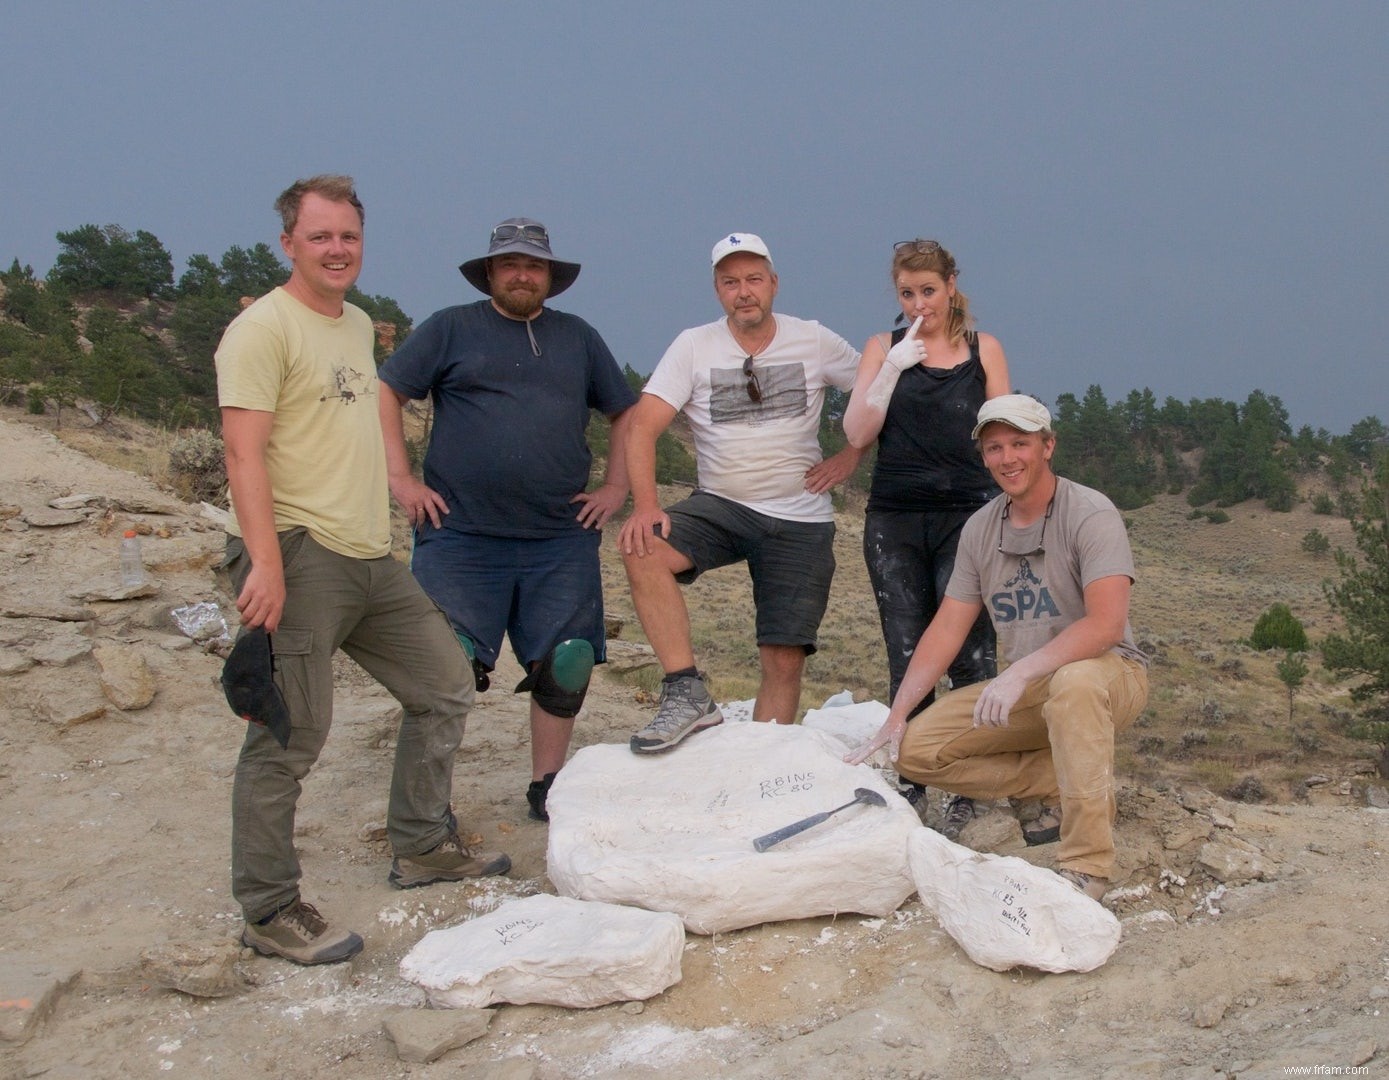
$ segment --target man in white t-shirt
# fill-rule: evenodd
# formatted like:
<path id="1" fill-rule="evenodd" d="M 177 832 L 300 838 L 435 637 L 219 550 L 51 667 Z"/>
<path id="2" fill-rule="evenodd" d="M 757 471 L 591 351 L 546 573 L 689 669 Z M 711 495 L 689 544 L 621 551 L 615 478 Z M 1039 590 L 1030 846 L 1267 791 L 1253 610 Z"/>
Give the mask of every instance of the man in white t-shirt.
<path id="1" fill-rule="evenodd" d="M 722 716 L 696 667 L 687 612 L 680 588 L 711 568 L 746 561 L 753 584 L 761 678 L 753 719 L 792 724 L 797 718 L 804 658 L 813 652 L 834 569 L 834 521 L 829 489 L 851 475 L 862 453 L 850 447 L 823 460 L 817 434 L 825 388 L 851 389 L 860 355 L 844 340 L 818 323 L 772 312 L 778 281 L 767 246 L 757 235 L 733 232 L 713 246 L 713 284 L 726 318 L 682 332 L 666 351 L 634 409 L 627 458 L 635 509 L 621 531 L 620 544 L 637 614 L 665 673 L 657 715 L 630 740 L 633 753 L 656 753 L 671 749 L 693 732 L 721 723 Z M 694 434 L 699 486 L 691 497 L 663 511 L 659 503 L 655 475 L 655 441 L 682 410 Z"/>

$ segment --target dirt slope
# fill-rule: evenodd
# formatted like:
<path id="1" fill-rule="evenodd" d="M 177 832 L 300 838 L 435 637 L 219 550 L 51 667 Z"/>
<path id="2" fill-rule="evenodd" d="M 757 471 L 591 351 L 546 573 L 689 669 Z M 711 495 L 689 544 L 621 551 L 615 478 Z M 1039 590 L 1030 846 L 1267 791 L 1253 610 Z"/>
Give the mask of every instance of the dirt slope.
<path id="1" fill-rule="evenodd" d="M 178 1076 L 787 1077 L 1275 1077 L 1288 1066 L 1355 1067 L 1384 1076 L 1389 986 L 1385 860 L 1389 815 L 1360 804 L 1364 782 L 1335 778 L 1307 805 L 1235 805 L 1200 790 L 1125 784 L 1120 815 L 1121 888 L 1112 902 L 1126 929 L 1117 954 L 1090 975 L 997 974 L 975 966 L 914 899 L 885 921 L 853 916 L 771 925 L 687 942 L 683 982 L 652 1001 L 580 1012 L 535 1006 L 498 1006 L 488 1034 L 428 1065 L 402 1063 L 382 1024 L 395 1009 L 422 1007 L 422 995 L 395 975 L 398 958 L 429 928 L 453 923 L 510 897 L 545 890 L 545 827 L 524 817 L 528 759 L 525 701 L 506 692 L 517 674 L 504 668 L 472 717 L 457 768 L 455 805 L 468 830 L 514 856 L 508 879 L 398 893 L 385 884 L 388 856 L 380 837 L 390 767 L 395 703 L 344 663 L 333 737 L 304 794 L 298 828 L 309 898 L 365 934 L 367 947 L 353 964 L 312 971 L 241 955 L 220 976 L 245 988 L 229 997 L 199 998 L 161 987 L 162 972 L 141 957 L 225 946 L 240 928 L 227 886 L 230 776 L 241 734 L 214 685 L 221 662 L 179 636 L 166 613 L 188 602 L 229 600 L 216 592 L 212 570 L 222 542 L 216 527 L 131 474 L 95 463 L 34 428 L 0 421 L 0 860 L 0 1040 L 0 1077 Z M 632 689 L 605 674 L 598 678 L 576 744 L 624 741 L 648 713 Z M 121 600 L 81 599 L 114 585 L 118 533 L 137 523 L 152 528 L 143 540 L 157 595 Z M 156 694 L 148 707 L 117 709 L 99 683 L 133 654 L 142 660 Z M 1054 848 L 1025 852 L 1012 822 L 996 812 L 971 825 L 965 841 L 1046 864 Z M 100 498 L 72 524 L 47 524 L 55 497 L 90 493 Z M 20 998 L 35 986 L 52 990 L 50 1015 L 21 1024 Z"/>

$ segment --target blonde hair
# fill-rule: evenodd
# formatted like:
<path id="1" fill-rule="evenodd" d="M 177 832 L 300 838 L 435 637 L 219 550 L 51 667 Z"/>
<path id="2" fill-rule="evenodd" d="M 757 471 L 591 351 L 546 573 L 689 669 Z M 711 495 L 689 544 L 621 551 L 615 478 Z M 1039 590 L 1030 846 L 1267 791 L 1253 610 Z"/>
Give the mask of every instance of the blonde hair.
<path id="1" fill-rule="evenodd" d="M 352 176 L 338 174 L 320 174 L 309 178 L 298 180 L 278 196 L 273 207 L 281 217 L 284 233 L 293 234 L 304 196 L 312 192 L 332 202 L 347 202 L 357 210 L 360 221 L 364 224 L 365 217 L 364 208 L 356 193 Z"/>
<path id="2" fill-rule="evenodd" d="M 899 274 L 906 272 L 936 272 L 947 284 L 954 278 L 956 285 L 947 326 L 947 333 L 952 342 L 959 341 L 974 324 L 968 298 L 958 286 L 958 268 L 952 254 L 937 242 L 919 239 L 895 244 L 891 270 L 892 283 L 896 289 Z"/>

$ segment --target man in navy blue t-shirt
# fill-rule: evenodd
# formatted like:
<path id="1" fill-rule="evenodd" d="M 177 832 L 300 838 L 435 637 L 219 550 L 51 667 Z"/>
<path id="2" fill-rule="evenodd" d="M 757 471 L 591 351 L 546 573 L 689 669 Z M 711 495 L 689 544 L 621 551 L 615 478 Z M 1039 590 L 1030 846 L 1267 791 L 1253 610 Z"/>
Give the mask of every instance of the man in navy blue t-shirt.
<path id="1" fill-rule="evenodd" d="M 581 318 L 543 306 L 575 281 L 581 266 L 554 258 L 545 226 L 528 218 L 510 218 L 493 229 L 487 255 L 464 262 L 459 270 L 490 299 L 443 309 L 424 321 L 378 371 L 390 490 L 415 529 L 412 569 L 425 590 L 445 610 L 473 662 L 479 688 L 484 690 L 506 633 L 527 676 L 516 689 L 530 691 L 533 777 L 527 793 L 532 818 L 547 820 L 546 795 L 566 756 L 575 716 L 583 704 L 593 665 L 606 659 L 599 557 L 600 529 L 626 500 L 628 485 L 624 451 L 633 392 L 601 337 Z M 429 395 L 435 419 L 420 482 L 411 471 L 403 433 L 402 406 Z M 584 434 L 592 408 L 611 422 L 609 465 L 603 484 L 588 492 L 591 457 Z"/>

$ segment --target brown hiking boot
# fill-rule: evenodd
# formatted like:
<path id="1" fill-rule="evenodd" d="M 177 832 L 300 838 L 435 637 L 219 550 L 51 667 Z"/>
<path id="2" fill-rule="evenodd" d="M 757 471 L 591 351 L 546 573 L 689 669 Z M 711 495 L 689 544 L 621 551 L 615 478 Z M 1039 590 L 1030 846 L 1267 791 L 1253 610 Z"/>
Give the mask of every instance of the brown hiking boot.
<path id="1" fill-rule="evenodd" d="M 417 887 L 437 882 L 457 881 L 503 874 L 511 869 L 511 860 L 506 854 L 493 852 L 473 853 L 462 841 L 457 832 L 452 832 L 434 849 L 415 855 L 394 857 L 388 879 L 390 884 L 401 889 Z"/>
<path id="2" fill-rule="evenodd" d="M 363 949 L 363 939 L 356 932 L 332 928 L 313 906 L 297 898 L 293 902 L 277 911 L 267 922 L 246 922 L 241 939 L 242 944 L 265 956 L 279 956 L 302 965 L 335 963 L 350 959 Z"/>
<path id="3" fill-rule="evenodd" d="M 1056 871 L 1059 875 L 1079 891 L 1097 902 L 1101 902 L 1108 889 L 1109 883 L 1107 879 L 1077 871 L 1065 869 Z"/>

